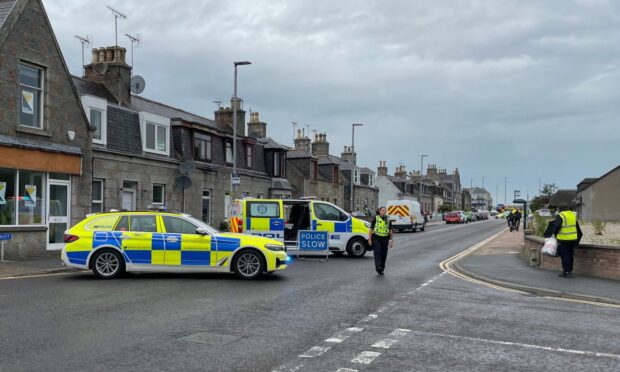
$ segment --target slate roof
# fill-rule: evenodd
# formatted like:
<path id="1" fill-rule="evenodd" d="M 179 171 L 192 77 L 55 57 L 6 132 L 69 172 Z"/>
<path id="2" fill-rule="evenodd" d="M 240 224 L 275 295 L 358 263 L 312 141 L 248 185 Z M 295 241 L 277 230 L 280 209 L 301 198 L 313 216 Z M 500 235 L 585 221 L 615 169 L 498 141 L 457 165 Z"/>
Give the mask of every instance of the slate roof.
<path id="1" fill-rule="evenodd" d="M 8 17 L 16 2 L 15 0 L 5 1 L 7 0 L 0 0 L 0 27 L 1 29 L 5 21 Z"/>
<path id="2" fill-rule="evenodd" d="M 83 155 L 80 147 L 61 144 L 51 142 L 40 139 L 35 140 L 26 138 L 8 136 L 4 135 L 0 135 L 0 145 L 7 145 L 13 147 L 18 147 L 30 149 L 40 150 L 48 152 L 67 153 L 65 154 Z"/>
<path id="3" fill-rule="evenodd" d="M 263 138 L 257 139 L 257 142 L 263 145 L 265 149 L 287 150 L 289 150 L 289 148 L 285 146 L 280 144 L 268 136 L 267 138 Z"/>
<path id="4" fill-rule="evenodd" d="M 79 93 L 93 96 L 105 99 L 111 103 L 116 103 L 114 98 L 110 92 L 101 84 L 96 83 L 85 79 L 74 76 L 71 77 Z"/>
<path id="5" fill-rule="evenodd" d="M 294 149 L 296 150 L 292 150 L 287 153 L 287 159 L 305 159 L 307 158 L 316 159 L 316 157 L 306 150 L 300 149 Z"/>
<path id="6" fill-rule="evenodd" d="M 473 194 L 491 194 L 484 188 L 478 187 L 474 187 L 470 189 L 470 193 Z"/>
<path id="7" fill-rule="evenodd" d="M 566 189 L 562 189 L 551 195 L 549 204 L 554 207 L 571 206 L 575 206 L 576 204 L 575 199 L 577 195 L 577 190 L 571 189 L 570 190 Z"/>
<path id="8" fill-rule="evenodd" d="M 319 156 L 318 163 L 320 165 L 339 165 L 340 163 L 334 160 L 333 160 L 331 156 L 321 156 L 320 158 Z"/>

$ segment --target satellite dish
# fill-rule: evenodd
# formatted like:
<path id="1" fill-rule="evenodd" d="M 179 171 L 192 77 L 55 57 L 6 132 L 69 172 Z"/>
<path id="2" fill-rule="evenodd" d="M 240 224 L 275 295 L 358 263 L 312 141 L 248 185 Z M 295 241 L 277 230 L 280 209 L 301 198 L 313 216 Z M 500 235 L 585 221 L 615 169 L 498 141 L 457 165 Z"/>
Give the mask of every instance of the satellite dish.
<path id="1" fill-rule="evenodd" d="M 134 94 L 140 94 L 144 91 L 145 87 L 145 81 L 143 77 L 139 75 L 136 75 L 132 77 L 131 82 L 131 92 Z"/>
<path id="2" fill-rule="evenodd" d="M 175 185 L 180 188 L 183 189 L 189 189 L 192 185 L 192 181 L 190 177 L 186 176 L 180 176 L 175 179 Z"/>
<path id="3" fill-rule="evenodd" d="M 190 161 L 186 161 L 179 164 L 179 172 L 183 174 L 183 175 L 187 175 L 195 170 L 195 165 L 194 163 Z"/>
<path id="4" fill-rule="evenodd" d="M 96 63 L 94 67 L 95 72 L 99 74 L 100 75 L 104 75 L 107 71 L 108 67 L 107 64 L 103 63 Z"/>

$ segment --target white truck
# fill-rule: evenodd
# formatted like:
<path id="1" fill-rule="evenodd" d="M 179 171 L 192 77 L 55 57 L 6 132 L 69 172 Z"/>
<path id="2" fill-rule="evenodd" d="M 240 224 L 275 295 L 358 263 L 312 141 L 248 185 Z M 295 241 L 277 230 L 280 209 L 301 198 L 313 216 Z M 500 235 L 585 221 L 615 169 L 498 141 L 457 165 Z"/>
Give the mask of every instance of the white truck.
<path id="1" fill-rule="evenodd" d="M 408 200 L 391 200 L 386 203 L 387 214 L 392 224 L 392 227 L 396 232 L 411 231 L 415 232 L 416 230 L 425 231 L 426 221 L 423 215 L 422 215 L 419 202 Z"/>

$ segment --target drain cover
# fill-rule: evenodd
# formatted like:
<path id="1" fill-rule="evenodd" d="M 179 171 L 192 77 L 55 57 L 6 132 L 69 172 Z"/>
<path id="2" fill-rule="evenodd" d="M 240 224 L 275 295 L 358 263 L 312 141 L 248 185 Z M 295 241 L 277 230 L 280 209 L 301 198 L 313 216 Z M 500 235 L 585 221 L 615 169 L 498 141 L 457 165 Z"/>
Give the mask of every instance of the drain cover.
<path id="1" fill-rule="evenodd" d="M 220 346 L 229 344 L 238 340 L 242 338 L 242 337 L 234 335 L 223 334 L 210 332 L 196 332 L 198 333 L 191 334 L 182 338 L 182 340 L 188 342 L 201 344 L 213 346 Z"/>

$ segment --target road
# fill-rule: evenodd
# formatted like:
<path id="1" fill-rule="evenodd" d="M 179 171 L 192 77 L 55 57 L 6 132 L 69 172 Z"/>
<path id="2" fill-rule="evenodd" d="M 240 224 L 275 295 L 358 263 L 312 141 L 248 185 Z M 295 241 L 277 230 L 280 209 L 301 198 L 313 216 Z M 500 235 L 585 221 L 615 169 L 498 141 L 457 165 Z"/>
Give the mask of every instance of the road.
<path id="1" fill-rule="evenodd" d="M 287 271 L 250 282 L 238 280 L 232 275 L 133 274 L 114 281 L 96 280 L 90 272 L 0 281 L 0 371 L 161 370 L 245 371 L 298 370 L 316 371 L 467 370 L 617 370 L 620 365 L 620 310 L 505 292 L 473 284 L 441 272 L 438 263 L 495 234 L 505 228 L 503 221 L 483 221 L 465 225 L 435 225 L 423 233 L 397 235 L 395 248 L 390 253 L 385 277 L 376 275 L 370 254 L 365 259 L 330 258 L 328 262 L 295 260 Z"/>

